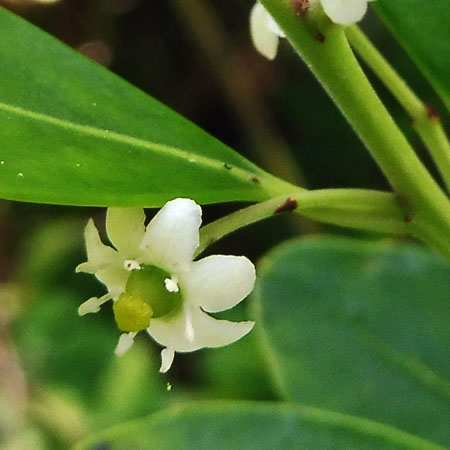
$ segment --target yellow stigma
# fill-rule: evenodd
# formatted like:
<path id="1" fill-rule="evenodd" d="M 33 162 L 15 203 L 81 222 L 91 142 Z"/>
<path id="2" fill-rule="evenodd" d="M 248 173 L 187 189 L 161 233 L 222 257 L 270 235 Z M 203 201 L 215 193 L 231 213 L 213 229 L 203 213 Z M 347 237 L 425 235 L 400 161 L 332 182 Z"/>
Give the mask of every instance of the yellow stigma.
<path id="1" fill-rule="evenodd" d="M 151 317 L 153 316 L 153 311 L 150 305 L 139 296 L 130 294 L 126 292 L 120 295 L 117 301 L 114 302 L 113 309 L 115 320 L 119 329 L 126 332 L 138 332 L 144 330 L 149 327 Z"/>

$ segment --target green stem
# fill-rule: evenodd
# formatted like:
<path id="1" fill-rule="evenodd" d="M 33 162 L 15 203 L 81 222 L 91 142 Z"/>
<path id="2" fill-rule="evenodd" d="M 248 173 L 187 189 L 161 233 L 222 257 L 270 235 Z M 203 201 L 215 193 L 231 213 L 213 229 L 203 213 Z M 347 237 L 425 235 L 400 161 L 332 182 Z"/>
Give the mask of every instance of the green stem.
<path id="1" fill-rule="evenodd" d="M 414 222 L 428 221 L 438 232 L 439 240 L 433 244 L 443 254 L 450 255 L 450 202 L 418 158 L 408 142 L 378 97 L 358 63 L 345 36 L 344 28 L 333 24 L 328 20 L 321 21 L 319 31 L 318 22 L 312 24 L 296 13 L 291 0 L 261 0 L 261 2 L 278 23 L 295 49 L 304 60 L 343 113 L 372 155 L 398 194 L 412 210 Z M 420 235 L 421 240 L 428 241 L 428 236 Z"/>
<path id="2" fill-rule="evenodd" d="M 429 107 L 422 102 L 377 49 L 357 26 L 347 27 L 345 32 L 350 43 L 357 53 L 379 78 L 406 111 L 410 117 L 414 127 L 429 151 L 449 191 L 450 191 L 450 144 L 443 128 L 438 118 Z"/>
<path id="3" fill-rule="evenodd" d="M 201 228 L 200 233 L 200 243 L 196 252 L 196 256 L 202 252 L 209 246 L 224 236 L 238 229 L 261 220 L 284 212 L 293 211 L 312 219 L 336 225 L 384 233 L 397 234 L 406 234 L 414 232 L 414 228 L 409 220 L 409 214 L 398 201 L 394 194 L 375 191 L 356 189 L 325 189 L 323 190 L 297 192 L 265 201 L 237 211 Z"/>

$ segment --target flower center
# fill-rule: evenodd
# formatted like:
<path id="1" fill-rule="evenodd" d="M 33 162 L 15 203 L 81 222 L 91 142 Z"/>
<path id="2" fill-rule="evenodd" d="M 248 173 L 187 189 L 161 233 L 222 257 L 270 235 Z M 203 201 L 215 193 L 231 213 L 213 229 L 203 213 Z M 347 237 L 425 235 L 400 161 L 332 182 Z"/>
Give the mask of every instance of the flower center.
<path id="1" fill-rule="evenodd" d="M 126 332 L 138 332 L 148 328 L 153 312 L 151 306 L 139 297 L 125 292 L 120 295 L 113 305 L 113 310 L 116 323 L 119 329 Z"/>
<path id="2" fill-rule="evenodd" d="M 182 296 L 179 291 L 176 279 L 172 278 L 168 273 L 154 266 L 142 266 L 140 270 L 133 270 L 128 279 L 125 292 L 120 295 L 113 305 L 113 309 L 116 322 L 118 326 L 122 331 L 131 332 L 137 332 L 148 328 L 151 318 L 158 318 L 169 315 L 177 310 L 181 306 L 182 300 Z"/>

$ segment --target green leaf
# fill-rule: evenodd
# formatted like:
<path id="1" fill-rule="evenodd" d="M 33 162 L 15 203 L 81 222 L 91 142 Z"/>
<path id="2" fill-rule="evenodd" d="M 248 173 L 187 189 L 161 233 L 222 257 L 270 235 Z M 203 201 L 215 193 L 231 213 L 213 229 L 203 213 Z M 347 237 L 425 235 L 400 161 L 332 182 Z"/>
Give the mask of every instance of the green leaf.
<path id="1" fill-rule="evenodd" d="M 280 247 L 268 255 L 260 272 L 256 294 L 259 299 L 259 325 L 272 370 L 281 391 L 288 400 L 359 416 L 391 425 L 444 445 L 450 445 L 449 425 L 450 421 L 450 266 L 436 256 L 418 248 L 386 243 L 377 244 L 333 238 L 306 241 L 296 241 Z"/>
<path id="2" fill-rule="evenodd" d="M 167 390 L 165 379 L 158 375 L 160 360 L 159 355 L 151 355 L 148 347 L 140 344 L 146 344 L 147 336 L 143 336 L 133 346 L 133 348 L 120 358 L 114 357 L 102 375 L 99 384 L 101 393 L 97 397 L 98 407 L 94 422 L 97 431 L 123 421 L 136 419 L 167 406 L 168 401 L 174 398 Z"/>
<path id="3" fill-rule="evenodd" d="M 450 12 L 448 0 L 434 0 L 428 3 L 421 0 L 379 0 L 372 4 L 380 16 L 434 87 L 450 110 L 450 60 L 448 56 L 450 52 Z"/>
<path id="4" fill-rule="evenodd" d="M 157 413 L 139 421 L 118 426 L 99 435 L 76 447 L 77 450 L 95 450 L 99 449 L 118 450 L 238 450 L 297 450 L 301 449 L 316 450 L 401 450 L 437 450 L 441 448 L 391 428 L 357 418 L 315 409 L 297 406 L 243 402 L 200 402 L 195 404 L 188 404 Z"/>
<path id="5" fill-rule="evenodd" d="M 72 292 L 62 288 L 45 292 L 40 292 L 28 299 L 32 301 L 26 312 L 15 325 L 14 335 L 23 366 L 29 379 L 37 385 L 51 385 L 65 387 L 76 392 L 86 400 L 92 399 L 96 391 L 97 385 L 104 369 L 114 357 L 114 351 L 119 334 L 109 323 L 89 318 L 82 323 L 75 312 L 81 300 Z"/>
<path id="6" fill-rule="evenodd" d="M 229 148 L 165 106 L 23 20 L 0 8 L 0 58 L 2 62 L 0 92 L 0 197 L 13 200 L 79 205 L 118 206 L 160 206 L 171 198 L 183 196 L 191 197 L 202 203 L 243 200 L 256 201 L 291 190 L 289 185 L 266 173 Z"/>

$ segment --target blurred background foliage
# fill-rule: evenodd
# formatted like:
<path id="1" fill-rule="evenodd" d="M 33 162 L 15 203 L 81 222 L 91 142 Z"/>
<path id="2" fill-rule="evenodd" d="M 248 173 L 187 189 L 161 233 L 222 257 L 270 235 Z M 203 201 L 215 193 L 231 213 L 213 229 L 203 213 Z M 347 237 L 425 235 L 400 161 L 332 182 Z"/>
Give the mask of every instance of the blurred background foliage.
<path id="1" fill-rule="evenodd" d="M 168 375 L 159 375 L 159 349 L 145 336 L 139 336 L 136 347 L 121 359 L 114 358 L 113 351 L 119 334 L 107 307 L 96 315 L 78 318 L 77 307 L 84 299 L 102 292 L 102 286 L 91 276 L 74 274 L 74 267 L 84 259 L 83 228 L 89 216 L 94 216 L 99 225 L 103 223 L 104 210 L 0 202 L 0 448 L 9 450 L 32 449 L 64 449 L 88 434 L 123 421 L 139 417 L 183 399 L 225 398 L 242 399 L 277 399 L 274 388 L 253 334 L 230 347 L 178 356 Z M 275 62 L 267 62 L 252 47 L 248 32 L 248 15 L 253 2 L 249 0 L 79 0 L 1 0 L 0 5 L 17 13 L 168 105 L 270 172 L 310 188 L 351 187 L 387 189 L 387 183 L 363 146 L 305 66 L 284 41 Z M 211 248 L 214 253 L 246 254 L 255 261 L 270 248 L 299 230 L 303 233 L 333 232 L 347 234 L 359 233 L 327 227 L 296 218 L 278 217 L 234 234 Z M 415 90 L 442 115 L 444 126 L 449 122 L 444 109 L 427 83 L 372 11 L 363 21 L 363 28 Z M 371 77 L 383 100 L 421 155 L 427 157 L 406 116 L 387 91 Z M 237 204 L 204 207 L 204 223 L 236 209 Z M 229 314 L 241 320 L 247 313 L 243 305 Z"/>

